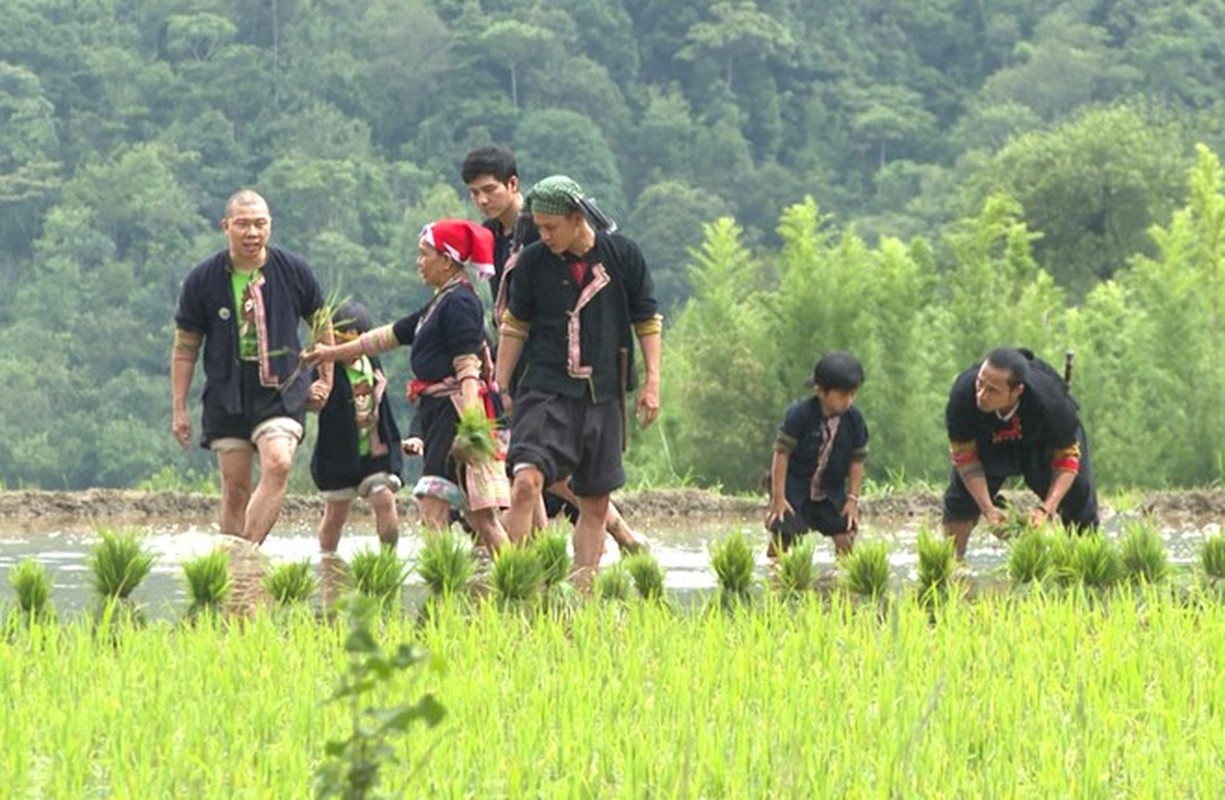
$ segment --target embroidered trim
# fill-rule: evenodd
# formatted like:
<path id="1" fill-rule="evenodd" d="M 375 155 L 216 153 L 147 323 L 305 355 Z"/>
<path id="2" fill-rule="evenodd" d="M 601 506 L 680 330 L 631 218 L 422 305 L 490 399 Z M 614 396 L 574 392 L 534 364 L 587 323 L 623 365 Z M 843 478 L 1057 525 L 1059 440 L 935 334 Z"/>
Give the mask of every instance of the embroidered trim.
<path id="1" fill-rule="evenodd" d="M 514 317 L 508 309 L 503 313 L 500 331 L 502 335 L 512 338 L 527 340 L 532 323 Z"/>
<path id="2" fill-rule="evenodd" d="M 568 312 L 567 335 L 567 371 L 572 378 L 589 379 L 593 373 L 593 367 L 581 364 L 581 311 L 611 280 L 603 264 L 598 262 L 591 267 L 592 277 L 581 291 L 573 311 Z"/>

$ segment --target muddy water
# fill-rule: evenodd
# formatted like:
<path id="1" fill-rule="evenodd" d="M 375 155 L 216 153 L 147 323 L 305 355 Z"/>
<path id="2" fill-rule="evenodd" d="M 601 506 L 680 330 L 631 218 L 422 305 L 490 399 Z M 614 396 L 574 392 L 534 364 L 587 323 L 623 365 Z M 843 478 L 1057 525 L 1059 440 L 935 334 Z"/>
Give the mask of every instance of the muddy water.
<path id="1" fill-rule="evenodd" d="M 339 559 L 320 556 L 312 526 L 300 521 L 281 525 L 258 551 L 231 537 L 221 537 L 213 526 L 189 524 L 154 524 L 140 527 L 146 548 L 157 557 L 152 572 L 132 596 L 152 617 L 175 617 L 189 604 L 181 565 L 220 546 L 230 552 L 236 605 L 248 606 L 261 597 L 260 581 L 270 565 L 307 559 L 315 565 L 326 595 L 340 592 L 342 562 L 361 549 L 379 545 L 371 523 L 358 519 L 350 524 L 340 546 Z M 90 524 L 68 524 L 54 530 L 6 530 L 0 520 L 0 605 L 13 605 L 14 596 L 6 574 L 24 558 L 33 557 L 45 564 L 53 584 L 52 603 L 61 615 L 95 608 L 87 561 L 97 536 Z M 749 537 L 758 554 L 758 578 L 766 577 L 765 536 L 758 525 L 744 521 L 707 521 L 687 526 L 674 519 L 641 528 L 652 542 L 653 552 L 665 571 L 666 589 L 686 605 L 711 592 L 717 586 L 709 555 L 710 544 L 739 529 Z M 899 584 L 915 580 L 917 567 L 915 548 L 918 524 L 914 519 L 880 519 L 864 523 L 863 539 L 884 538 L 889 544 L 895 581 Z M 1003 579 L 1008 547 L 980 529 L 973 537 L 967 561 L 976 579 L 995 585 Z M 1212 522 L 1198 526 L 1171 526 L 1161 529 L 1172 566 L 1185 567 L 1194 563 L 1205 534 L 1220 532 L 1220 524 Z M 397 552 L 412 565 L 422 542 L 414 525 L 407 528 Z M 815 561 L 826 576 L 834 570 L 832 543 L 819 541 Z M 405 602 L 412 604 L 425 594 L 416 575 L 409 575 Z M 1107 535 L 1116 537 L 1125 519 L 1122 514 L 1104 524 Z M 603 564 L 611 564 L 619 558 L 618 548 L 609 540 Z"/>

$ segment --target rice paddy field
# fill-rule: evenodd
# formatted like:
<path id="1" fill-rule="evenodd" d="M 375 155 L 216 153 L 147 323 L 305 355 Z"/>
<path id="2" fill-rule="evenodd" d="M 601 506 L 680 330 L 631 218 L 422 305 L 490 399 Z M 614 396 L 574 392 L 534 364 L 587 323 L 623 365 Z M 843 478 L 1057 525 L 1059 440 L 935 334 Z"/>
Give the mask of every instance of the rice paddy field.
<path id="1" fill-rule="evenodd" d="M 1096 550 L 1068 558 L 1080 577 L 1018 583 L 1011 546 L 974 541 L 1003 555 L 994 561 L 972 549 L 970 575 L 939 574 L 932 544 L 876 538 L 888 560 L 874 596 L 851 589 L 858 566 L 848 564 L 792 593 L 752 553 L 738 564 L 730 541 L 747 536 L 727 529 L 677 557 L 666 535 L 656 553 L 665 575 L 663 600 L 648 601 L 603 579 L 588 600 L 557 586 L 514 600 L 502 595 L 497 562 L 483 592 L 433 596 L 419 573 L 426 548 L 403 541 L 399 561 L 410 574 L 406 599 L 389 602 L 370 628 L 371 644 L 391 654 L 403 643 L 422 648 L 429 658 L 371 682 L 361 706 L 383 710 L 431 696 L 445 712 L 436 726 L 417 719 L 388 739 L 378 790 L 389 797 L 882 797 L 1223 797 L 1225 785 L 1225 590 L 1192 557 L 1199 550 L 1170 548 L 1169 564 L 1150 580 L 1124 577 L 1089 586 Z M 101 606 L 82 597 L 66 604 L 60 579 L 49 597 L 59 616 L 20 614 L 10 582 L 26 558 L 12 541 L 0 538 L 0 602 L 7 610 L 0 637 L 0 796 L 20 798 L 108 797 L 309 798 L 332 743 L 351 734 L 354 704 L 328 701 L 353 663 L 353 634 L 342 612 L 322 608 L 318 584 L 312 602 L 281 606 L 265 601 L 235 613 L 183 611 L 186 564 L 175 564 L 177 594 Z M 1134 577 L 1138 538 L 1118 529 L 1109 545 Z M 729 576 L 744 567 L 745 592 L 727 594 Z M 71 541 L 59 538 L 61 564 L 70 562 Z M 163 553 L 148 575 L 152 583 L 170 559 Z M 827 553 L 805 556 L 822 574 Z"/>

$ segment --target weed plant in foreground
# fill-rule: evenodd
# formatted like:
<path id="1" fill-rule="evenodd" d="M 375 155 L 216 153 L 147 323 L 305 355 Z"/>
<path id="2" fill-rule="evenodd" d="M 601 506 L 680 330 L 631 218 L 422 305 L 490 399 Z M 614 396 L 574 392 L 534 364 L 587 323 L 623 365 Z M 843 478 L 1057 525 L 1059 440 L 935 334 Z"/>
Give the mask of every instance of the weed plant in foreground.
<path id="1" fill-rule="evenodd" d="M 681 613 L 653 603 L 585 603 L 563 618 L 503 612 L 496 603 L 439 602 L 426 620 L 385 614 L 378 619 L 376 640 L 421 647 L 452 667 L 445 672 L 390 669 L 391 646 L 373 668 L 395 674 L 394 692 L 377 686 L 356 704 L 360 714 L 431 694 L 447 713 L 437 727 L 386 739 L 392 754 L 380 774 L 380 790 L 393 797 L 1225 797 L 1220 753 L 1225 752 L 1225 685 L 1214 666 L 1225 662 L 1225 618 L 1220 605 L 1184 602 L 1162 588 L 1142 585 L 1110 602 L 1090 602 L 1085 592 L 985 595 L 970 603 L 953 594 L 935 616 L 917 603 L 893 603 L 886 618 L 841 593 L 784 604 L 771 594 L 736 614 Z M 350 662 L 349 629 L 298 615 L 255 614 L 238 626 L 205 617 L 195 626 L 117 624 L 113 636 L 100 638 L 90 620 L 24 625 L 0 645 L 0 684 L 7 688 L 0 752 L 5 794 L 16 797 L 307 797 L 329 744 L 353 729 L 352 704 L 323 702 L 317 687 L 331 687 Z M 118 702 L 139 686 L 139 702 Z"/>

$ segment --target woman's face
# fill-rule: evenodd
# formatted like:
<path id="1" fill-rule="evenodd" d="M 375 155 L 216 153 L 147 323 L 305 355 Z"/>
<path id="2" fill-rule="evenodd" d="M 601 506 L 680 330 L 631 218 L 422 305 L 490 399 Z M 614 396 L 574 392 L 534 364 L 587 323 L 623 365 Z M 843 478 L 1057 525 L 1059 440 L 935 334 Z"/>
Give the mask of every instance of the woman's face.
<path id="1" fill-rule="evenodd" d="M 442 286 L 455 275 L 456 269 L 453 261 L 422 240 L 419 244 L 419 251 L 417 259 L 418 271 L 424 283 L 437 289 Z"/>

